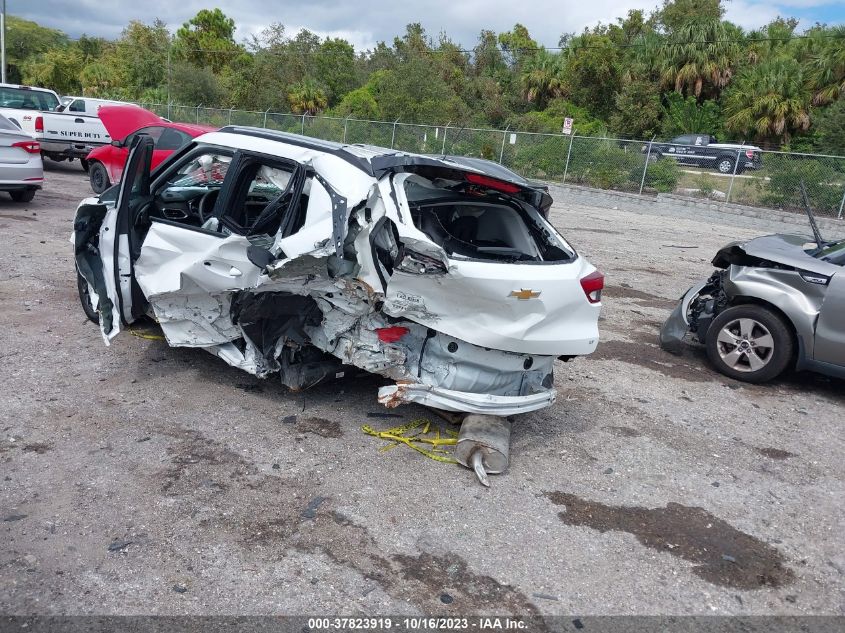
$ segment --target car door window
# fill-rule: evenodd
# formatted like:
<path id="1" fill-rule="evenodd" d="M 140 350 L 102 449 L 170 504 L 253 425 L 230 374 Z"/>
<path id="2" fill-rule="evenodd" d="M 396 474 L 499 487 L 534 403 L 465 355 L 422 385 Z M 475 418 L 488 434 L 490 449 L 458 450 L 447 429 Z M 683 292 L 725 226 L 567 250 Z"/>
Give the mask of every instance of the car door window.
<path id="1" fill-rule="evenodd" d="M 160 150 L 176 150 L 192 140 L 190 136 L 178 130 L 171 128 L 163 128 L 162 132 L 155 144 L 155 149 Z"/>
<path id="2" fill-rule="evenodd" d="M 71 112 L 80 112 L 84 113 L 86 104 L 84 100 L 75 99 L 70 105 L 68 109 Z"/>
<path id="3" fill-rule="evenodd" d="M 142 135 L 150 136 L 154 142 L 154 148 L 157 149 L 158 142 L 165 128 L 158 126 L 151 126 L 137 130 L 126 137 L 124 144 L 126 147 L 130 147 L 137 136 Z"/>
<path id="4" fill-rule="evenodd" d="M 233 193 L 222 212 L 221 222 L 232 231 L 243 235 L 259 233 L 272 236 L 279 230 L 282 218 L 290 202 L 292 176 L 296 168 L 295 164 L 278 163 L 250 158 L 246 158 L 240 167 L 237 179 L 233 186 Z"/>
<path id="5" fill-rule="evenodd" d="M 181 159 L 180 163 L 166 173 L 163 180 L 157 180 L 154 202 L 157 216 L 169 220 L 192 226 L 200 226 L 211 216 L 233 159 L 232 154 L 222 150 L 206 148 L 191 153 Z"/>

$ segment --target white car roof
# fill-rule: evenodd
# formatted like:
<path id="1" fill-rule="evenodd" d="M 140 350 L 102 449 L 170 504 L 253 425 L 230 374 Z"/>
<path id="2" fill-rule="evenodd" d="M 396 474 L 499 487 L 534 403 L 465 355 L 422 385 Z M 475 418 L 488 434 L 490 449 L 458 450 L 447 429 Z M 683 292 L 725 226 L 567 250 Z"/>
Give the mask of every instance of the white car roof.
<path id="1" fill-rule="evenodd" d="M 482 169 L 448 159 L 450 158 L 410 153 L 369 145 L 352 145 L 323 140 L 291 133 L 246 126 L 227 126 L 216 132 L 212 132 L 198 137 L 197 141 L 238 149 L 257 151 L 273 155 L 288 156 L 300 162 L 322 156 L 333 156 L 349 163 L 368 175 L 378 177 L 390 168 L 405 165 L 428 165 L 481 173 L 486 172 Z M 289 150 L 292 145 L 299 149 L 298 156 L 291 156 Z"/>

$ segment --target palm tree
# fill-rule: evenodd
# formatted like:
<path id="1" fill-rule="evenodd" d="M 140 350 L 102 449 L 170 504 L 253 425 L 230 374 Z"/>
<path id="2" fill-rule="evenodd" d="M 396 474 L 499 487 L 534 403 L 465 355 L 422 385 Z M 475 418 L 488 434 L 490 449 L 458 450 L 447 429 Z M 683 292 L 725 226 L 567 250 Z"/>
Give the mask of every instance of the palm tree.
<path id="1" fill-rule="evenodd" d="M 672 34 L 668 41 L 661 45 L 661 49 L 652 51 L 651 57 L 655 62 L 662 86 L 682 94 L 691 94 L 699 99 L 704 94 L 715 98 L 725 88 L 733 75 L 734 69 L 740 55 L 740 50 L 736 40 L 740 32 L 737 27 L 717 19 L 700 19 L 688 22 Z"/>
<path id="2" fill-rule="evenodd" d="M 535 103 L 539 109 L 543 109 L 547 102 L 552 98 L 561 96 L 564 91 L 564 83 L 562 77 L 562 59 L 560 55 L 550 53 L 544 49 L 540 49 L 537 53 L 526 61 L 521 80 L 524 96 L 527 100 Z"/>
<path id="3" fill-rule="evenodd" d="M 837 26 L 830 29 L 823 29 L 818 34 L 822 36 L 818 38 L 815 48 L 815 52 L 811 54 L 809 62 L 809 82 L 814 91 L 813 101 L 814 105 L 827 105 L 845 94 L 845 26 Z M 811 47 L 815 39 L 811 34 Z"/>
<path id="4" fill-rule="evenodd" d="M 724 101 L 725 126 L 728 131 L 744 134 L 755 133 L 760 139 L 773 138 L 787 143 L 793 131 L 809 129 L 810 121 L 809 111 L 810 94 L 803 81 L 801 64 L 797 60 L 787 57 L 777 57 L 744 69 L 736 78 L 727 92 Z"/>
<path id="5" fill-rule="evenodd" d="M 311 81 L 306 80 L 293 84 L 290 88 L 287 95 L 290 106 L 293 112 L 297 114 L 304 114 L 313 115 L 318 114 L 326 108 L 328 101 L 326 94 L 321 88 Z"/>

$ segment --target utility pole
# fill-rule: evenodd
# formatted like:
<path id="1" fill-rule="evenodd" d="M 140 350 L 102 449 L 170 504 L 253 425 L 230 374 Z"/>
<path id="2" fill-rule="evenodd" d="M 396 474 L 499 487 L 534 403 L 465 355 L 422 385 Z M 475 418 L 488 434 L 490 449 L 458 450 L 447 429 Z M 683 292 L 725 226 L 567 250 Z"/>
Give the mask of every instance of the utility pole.
<path id="1" fill-rule="evenodd" d="M 0 80 L 3 84 L 7 82 L 6 64 L 6 0 L 2 0 L 2 14 L 0 14 L 0 66 L 2 70 L 0 74 Z"/>

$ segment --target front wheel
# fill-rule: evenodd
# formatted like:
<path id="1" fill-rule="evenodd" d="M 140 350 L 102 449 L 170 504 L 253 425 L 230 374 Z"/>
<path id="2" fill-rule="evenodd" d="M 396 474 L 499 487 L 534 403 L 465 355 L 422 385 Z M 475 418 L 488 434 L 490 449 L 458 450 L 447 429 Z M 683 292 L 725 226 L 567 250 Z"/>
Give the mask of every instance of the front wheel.
<path id="1" fill-rule="evenodd" d="M 109 178 L 108 173 L 104 165 L 98 161 L 92 161 L 88 170 L 90 186 L 95 193 L 100 194 L 110 187 L 111 184 Z"/>
<path id="2" fill-rule="evenodd" d="M 747 304 L 729 308 L 720 313 L 713 321 L 708 330 L 705 343 L 708 357 L 718 371 L 734 379 L 752 383 L 762 383 L 774 379 L 785 370 L 793 357 L 794 345 L 791 329 L 781 316 L 766 307 L 752 304 Z"/>
<path id="3" fill-rule="evenodd" d="M 99 324 L 99 314 L 93 304 L 90 294 L 90 287 L 86 279 L 77 270 L 77 281 L 79 298 L 84 312 L 87 318 L 94 323 Z"/>

